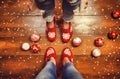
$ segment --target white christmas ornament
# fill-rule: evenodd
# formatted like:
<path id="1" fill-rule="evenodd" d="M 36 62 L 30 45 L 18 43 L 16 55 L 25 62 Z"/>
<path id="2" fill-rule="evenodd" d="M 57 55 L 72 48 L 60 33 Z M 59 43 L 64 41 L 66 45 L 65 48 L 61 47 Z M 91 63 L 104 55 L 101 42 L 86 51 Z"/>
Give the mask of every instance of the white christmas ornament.
<path id="1" fill-rule="evenodd" d="M 30 48 L 30 47 L 29 43 L 23 43 L 22 45 L 22 49 L 25 50 L 29 50 Z"/>
<path id="2" fill-rule="evenodd" d="M 96 48 L 92 51 L 92 55 L 95 57 L 99 57 L 101 55 L 101 51 L 97 48 Z"/>
<path id="3" fill-rule="evenodd" d="M 31 41 L 36 42 L 40 40 L 40 38 L 39 34 L 32 34 L 30 38 L 31 38 Z"/>
<path id="4" fill-rule="evenodd" d="M 77 37 L 73 39 L 73 46 L 77 46 L 76 47 L 80 45 L 82 41 L 79 37 Z"/>

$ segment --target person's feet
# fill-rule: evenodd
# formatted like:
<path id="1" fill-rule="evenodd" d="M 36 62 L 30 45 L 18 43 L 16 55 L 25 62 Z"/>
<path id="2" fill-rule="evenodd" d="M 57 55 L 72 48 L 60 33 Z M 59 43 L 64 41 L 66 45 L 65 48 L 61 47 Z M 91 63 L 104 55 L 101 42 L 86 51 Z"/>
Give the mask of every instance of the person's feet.
<path id="1" fill-rule="evenodd" d="M 70 62 L 73 62 L 73 56 L 72 52 L 70 48 L 67 47 L 63 49 L 62 56 L 62 63 L 63 67 L 66 63 Z M 48 61 L 53 62 L 56 66 L 56 52 L 54 48 L 52 47 L 48 47 L 46 51 L 45 60 L 47 63 Z"/>
<path id="2" fill-rule="evenodd" d="M 73 56 L 72 52 L 70 48 L 67 47 L 63 50 L 62 55 L 62 63 L 63 67 L 67 62 L 73 62 Z"/>
<path id="3" fill-rule="evenodd" d="M 71 40 L 72 34 L 72 23 L 71 22 L 67 22 L 63 21 L 62 28 L 62 33 L 61 38 L 62 36 L 62 41 L 65 43 L 69 42 L 70 38 Z M 56 38 L 56 23 L 55 18 L 54 16 L 54 20 L 50 22 L 46 22 L 46 35 L 49 41 L 53 42 Z"/>
<path id="4" fill-rule="evenodd" d="M 53 62 L 56 66 L 56 52 L 54 48 L 52 47 L 48 47 L 46 51 L 46 55 L 45 58 L 46 62 L 50 61 Z"/>
<path id="5" fill-rule="evenodd" d="M 48 40 L 52 42 L 53 41 L 56 39 L 56 28 L 55 17 L 54 20 L 50 22 L 46 22 L 46 33 Z"/>
<path id="6" fill-rule="evenodd" d="M 62 34 L 61 38 L 62 36 L 62 41 L 65 43 L 69 42 L 70 38 L 71 40 L 72 34 L 72 27 L 71 22 L 65 22 L 64 20 L 62 27 Z"/>

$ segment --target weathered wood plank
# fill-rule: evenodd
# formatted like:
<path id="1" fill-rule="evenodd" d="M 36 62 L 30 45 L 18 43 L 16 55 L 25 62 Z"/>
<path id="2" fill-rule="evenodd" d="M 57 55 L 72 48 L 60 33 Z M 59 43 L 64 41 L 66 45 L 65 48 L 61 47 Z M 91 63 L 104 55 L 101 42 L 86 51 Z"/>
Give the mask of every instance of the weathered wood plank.
<path id="1" fill-rule="evenodd" d="M 115 9 L 119 9 L 120 7 L 120 1 L 118 0 L 115 1 L 111 0 L 97 0 L 89 1 L 89 3 L 88 8 L 84 9 L 84 6 L 82 1 L 80 12 L 75 12 L 75 16 L 73 20 L 73 38 L 79 36 L 82 40 L 82 44 L 78 47 L 73 47 L 71 43 L 72 39 L 71 39 L 69 43 L 62 43 L 60 36 L 61 34 L 61 26 L 57 26 L 57 38 L 55 42 L 50 42 L 46 39 L 45 30 L 45 20 L 41 17 L 42 14 L 40 10 L 36 8 L 33 12 L 29 12 L 28 9 L 29 0 L 1 0 L 0 3 L 0 56 L 0 79 L 34 79 L 35 77 L 45 65 L 44 58 L 45 52 L 47 48 L 47 47 L 52 46 L 56 49 L 57 55 L 57 59 L 59 63 L 59 67 L 58 72 L 60 72 L 59 70 L 61 69 L 60 64 L 61 53 L 64 47 L 70 47 L 74 55 L 74 62 L 75 66 L 83 76 L 84 78 L 85 79 L 119 79 L 120 77 L 120 43 L 120 39 L 119 35 L 118 38 L 114 40 L 109 40 L 107 37 L 107 33 L 113 30 L 117 31 L 120 35 L 120 24 L 119 19 L 113 19 L 111 16 L 111 12 Z M 32 53 L 31 50 L 27 51 L 25 51 L 21 50 L 21 44 L 25 42 L 29 42 L 31 46 L 34 42 L 31 42 L 29 38 L 31 34 L 35 32 L 36 30 L 41 36 L 41 40 L 37 43 L 41 46 L 41 51 L 38 53 Z M 104 38 L 105 44 L 101 47 L 96 47 L 94 44 L 94 39 L 96 38 L 99 37 Z M 91 55 L 91 51 L 95 48 L 99 48 L 101 50 L 102 54 L 101 56 L 97 58 L 93 58 Z M 60 9 L 58 14 L 57 12 L 58 8 L 55 8 L 55 13 L 57 16 L 61 16 Z M 61 74 L 58 75 L 59 79 L 60 79 Z"/>
<path id="2" fill-rule="evenodd" d="M 112 55 L 108 57 L 107 55 L 102 56 L 98 58 L 92 58 L 89 56 L 79 55 L 75 55 L 74 58 L 74 62 L 75 66 L 81 73 L 85 79 L 89 78 L 90 79 L 97 79 L 95 78 L 99 79 L 101 78 L 109 79 L 107 78 L 111 79 L 116 78 L 114 79 L 119 79 L 120 75 L 119 71 L 119 66 L 120 64 L 118 60 L 120 60 L 120 58 L 117 54 L 117 57 L 116 55 Z M 0 71 L 1 79 L 8 79 L 9 77 L 13 79 L 16 79 L 16 77 L 21 78 L 33 79 L 39 72 L 41 70 L 45 63 L 44 62 L 44 55 L 25 55 L 19 56 L 21 55 L 13 56 L 15 55 L 11 56 L 13 55 L 9 56 L 1 56 L 0 60 L 0 62 L 1 60 L 0 65 L 1 63 L 0 68 L 1 66 Z M 60 64 L 60 56 L 57 56 L 57 61 L 58 59 Z"/>

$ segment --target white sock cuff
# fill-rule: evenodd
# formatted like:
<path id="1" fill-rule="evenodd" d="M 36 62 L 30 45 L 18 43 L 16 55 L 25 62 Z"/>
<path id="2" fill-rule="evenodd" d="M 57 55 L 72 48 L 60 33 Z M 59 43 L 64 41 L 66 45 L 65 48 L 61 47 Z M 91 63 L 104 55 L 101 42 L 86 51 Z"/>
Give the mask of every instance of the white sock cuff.
<path id="1" fill-rule="evenodd" d="M 54 16 L 49 16 L 45 17 L 46 22 L 52 22 L 54 18 Z"/>

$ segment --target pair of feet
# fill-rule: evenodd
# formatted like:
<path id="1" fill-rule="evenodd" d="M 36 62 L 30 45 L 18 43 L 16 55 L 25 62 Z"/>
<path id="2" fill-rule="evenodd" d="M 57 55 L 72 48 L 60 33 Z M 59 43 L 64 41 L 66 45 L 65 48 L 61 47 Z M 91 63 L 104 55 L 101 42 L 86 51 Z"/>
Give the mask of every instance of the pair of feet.
<path id="1" fill-rule="evenodd" d="M 63 67 L 67 62 L 73 62 L 73 56 L 72 52 L 70 48 L 67 47 L 63 49 L 62 54 L 62 63 Z M 52 47 L 48 47 L 48 50 L 47 48 L 45 58 L 46 62 L 50 61 L 54 63 L 56 66 L 56 52 L 54 48 Z"/>
<path id="2" fill-rule="evenodd" d="M 61 37 L 63 42 L 67 43 L 70 39 L 72 36 L 72 27 L 71 22 L 67 22 L 63 21 L 62 26 L 62 33 Z M 52 42 L 53 41 L 56 39 L 56 21 L 54 16 L 54 20 L 51 22 L 46 22 L 46 26 L 47 30 L 46 28 L 46 33 L 48 40 Z"/>

